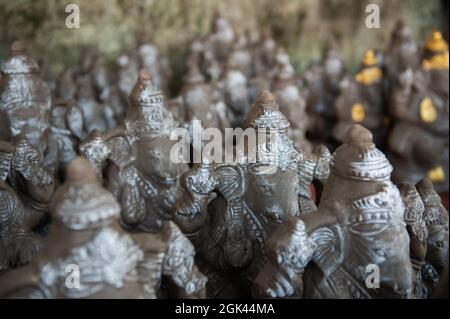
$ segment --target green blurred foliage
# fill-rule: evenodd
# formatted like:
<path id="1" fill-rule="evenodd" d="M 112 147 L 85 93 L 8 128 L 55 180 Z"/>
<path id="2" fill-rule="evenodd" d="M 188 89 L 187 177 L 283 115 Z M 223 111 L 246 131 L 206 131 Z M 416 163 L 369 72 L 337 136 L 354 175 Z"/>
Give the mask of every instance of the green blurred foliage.
<path id="1" fill-rule="evenodd" d="M 0 0 L 0 57 L 5 57 L 10 42 L 16 39 L 26 40 L 32 55 L 56 74 L 65 67 L 77 63 L 82 49 L 86 47 L 94 47 L 112 61 L 119 52 L 135 47 L 137 39 L 152 40 L 161 48 L 162 52 L 168 54 L 176 74 L 181 70 L 187 47 L 189 41 L 208 32 L 214 12 L 218 11 L 229 18 L 235 26 L 241 29 L 269 28 L 282 46 L 286 48 L 291 55 L 292 62 L 297 71 L 302 71 L 313 59 L 318 59 L 324 42 L 332 35 L 337 39 L 344 59 L 350 67 L 356 66 L 364 50 L 373 47 L 383 48 L 386 44 L 391 30 L 398 18 L 403 18 L 415 31 L 418 38 L 421 42 L 432 27 L 442 27 L 443 15 L 440 0 L 276 0 L 133 0 L 62 0 Z M 365 8 L 368 3 L 378 3 L 381 8 L 381 29 L 367 29 L 364 24 L 366 16 Z M 70 3 L 79 4 L 81 15 L 81 29 L 66 29 L 65 24 L 66 15 L 65 8 Z"/>

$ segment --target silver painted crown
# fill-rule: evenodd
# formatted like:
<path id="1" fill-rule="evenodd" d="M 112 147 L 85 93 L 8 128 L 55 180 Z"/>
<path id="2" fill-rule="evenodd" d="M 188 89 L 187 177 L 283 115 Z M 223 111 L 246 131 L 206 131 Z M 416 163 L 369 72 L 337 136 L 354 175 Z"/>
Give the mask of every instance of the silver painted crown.
<path id="1" fill-rule="evenodd" d="M 39 72 L 39 66 L 31 57 L 26 54 L 25 46 L 21 42 L 17 41 L 11 45 L 10 52 L 10 57 L 4 61 L 2 65 L 0 70 L 3 74 L 7 75 L 16 74 L 24 74 L 35 73 Z"/>
<path id="2" fill-rule="evenodd" d="M 346 142 L 338 148 L 332 156 L 331 165 L 331 169 L 339 175 L 345 178 L 368 181 L 385 181 L 390 179 L 393 168 L 383 153 L 375 147 L 372 141 L 372 134 L 366 129 L 359 125 L 354 125 L 348 134 Z"/>

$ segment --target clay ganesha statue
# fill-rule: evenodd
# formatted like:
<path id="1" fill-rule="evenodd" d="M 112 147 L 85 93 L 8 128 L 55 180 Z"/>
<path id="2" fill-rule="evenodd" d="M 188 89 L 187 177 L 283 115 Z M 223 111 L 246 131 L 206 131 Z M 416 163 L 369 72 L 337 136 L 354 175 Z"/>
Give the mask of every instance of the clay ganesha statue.
<path id="1" fill-rule="evenodd" d="M 345 140 L 346 132 L 355 124 L 360 124 L 369 129 L 374 135 L 377 145 L 384 143 L 387 132 L 386 122 L 384 120 L 385 97 L 383 77 L 384 77 L 379 59 L 374 50 L 367 50 L 363 57 L 359 72 L 355 75 L 354 79 L 346 79 L 340 82 L 341 89 L 340 94 L 335 101 L 335 108 L 337 119 L 337 123 L 333 129 L 333 136 L 335 140 L 341 143 Z"/>
<path id="2" fill-rule="evenodd" d="M 419 66 L 420 58 L 420 49 L 414 38 L 412 30 L 406 25 L 404 21 L 400 20 L 396 24 L 392 32 L 389 44 L 384 56 L 384 64 L 388 80 L 394 80 L 397 74 L 402 72 L 409 68 L 414 69 Z"/>
<path id="3" fill-rule="evenodd" d="M 39 74 L 39 67 L 35 61 L 27 55 L 24 44 L 18 41 L 11 44 L 10 57 L 5 60 L 1 66 L 2 77 L 0 85 L 0 111 L 7 114 L 11 127 L 12 136 L 16 136 L 23 132 L 33 145 L 39 146 L 42 153 L 46 145 L 44 133 L 48 127 L 49 115 L 51 104 L 50 90 L 47 85 L 41 78 Z M 5 139 L 1 135 L 0 139 Z"/>
<path id="4" fill-rule="evenodd" d="M 424 299 L 428 297 L 428 292 L 425 286 L 422 273 L 424 268 L 425 260 L 427 252 L 427 240 L 429 235 L 423 215 L 425 208 L 419 193 L 413 185 L 405 183 L 398 184 L 405 208 L 404 217 L 408 233 L 410 237 L 410 255 L 414 273 L 413 280 L 414 288 L 413 293 L 416 298 L 420 299 Z"/>
<path id="5" fill-rule="evenodd" d="M 433 185 L 429 179 L 426 178 L 415 185 L 424 205 L 423 219 L 428 232 L 425 264 L 422 270 L 424 280 L 429 296 L 440 282 L 441 284 L 445 273 L 445 267 L 448 271 L 449 249 L 449 219 L 448 212 L 442 205 L 440 197 L 434 189 Z"/>
<path id="6" fill-rule="evenodd" d="M 428 298 L 433 296 L 433 293 L 439 284 L 446 284 L 442 282 L 448 257 L 448 245 L 449 241 L 448 226 L 448 213 L 441 203 L 441 199 L 434 189 L 433 185 L 429 179 L 425 178 L 414 186 L 410 184 L 403 183 L 399 185 L 405 206 L 405 220 L 411 240 L 411 259 L 415 273 L 414 280 L 414 294 L 416 298 Z"/>
<path id="7" fill-rule="evenodd" d="M 314 65 L 305 71 L 303 76 L 306 89 L 306 106 L 309 118 L 308 133 L 312 141 L 324 143 L 330 141 L 332 130 L 336 117 L 334 107 L 335 100 L 340 94 L 340 83 L 346 75 L 344 63 L 340 56 L 334 38 L 325 46 L 320 64 Z"/>
<path id="8" fill-rule="evenodd" d="M 43 238 L 32 231 L 43 231 L 38 228 L 47 216 L 49 203 L 53 194 L 54 181 L 52 175 L 48 173 L 44 167 L 40 153 L 28 140 L 24 135 L 20 134 L 15 139 L 14 143 L 0 142 L 0 271 L 12 266 L 22 265 L 29 262 L 42 245 Z"/>
<path id="9" fill-rule="evenodd" d="M 434 57 L 424 58 L 421 68 L 414 70 L 408 69 L 398 75 L 391 91 L 389 103 L 391 116 L 395 119 L 395 124 L 389 136 L 389 147 L 391 160 L 395 168 L 394 173 L 394 180 L 398 182 L 408 182 L 413 184 L 427 176 L 435 185 L 438 191 L 442 192 L 448 190 L 449 160 L 449 129 L 448 60 L 448 46 L 438 32 L 434 32 L 431 38 L 427 43 L 425 52 L 429 54 L 436 50 Z M 445 88 L 441 86 L 445 83 Z"/>
<path id="10" fill-rule="evenodd" d="M 277 54 L 277 60 L 278 60 L 273 83 L 272 86 L 276 97 L 280 107 L 280 111 L 287 117 L 291 124 L 291 127 L 289 131 L 289 136 L 298 148 L 305 152 L 310 152 L 312 148 L 310 143 L 306 140 L 305 133 L 307 126 L 308 128 L 309 120 L 306 111 L 306 104 L 305 100 L 297 86 L 297 79 L 295 76 L 294 70 L 289 61 L 289 56 L 283 51 Z"/>
<path id="11" fill-rule="evenodd" d="M 258 95 L 252 109 L 246 116 L 245 127 L 254 129 L 258 132 L 277 132 L 274 136 L 269 133 L 264 141 L 258 140 L 257 145 L 250 145 L 241 153 L 236 149 L 238 160 L 233 163 L 217 164 L 201 164 L 198 169 L 189 171 L 182 176 L 182 183 L 187 192 L 176 203 L 172 218 L 193 243 L 197 252 L 199 267 L 208 277 L 207 293 L 209 297 L 249 297 L 252 281 L 263 265 L 266 259 L 264 249 L 266 241 L 273 232 L 285 219 L 311 213 L 316 207 L 309 192 L 309 187 L 313 179 L 325 181 L 328 173 L 329 152 L 324 148 L 314 156 L 305 155 L 295 148 L 287 133 L 289 122 L 279 110 L 273 95 L 267 91 L 262 91 Z M 210 194 L 214 191 L 218 195 L 210 202 Z"/>
<path id="12" fill-rule="evenodd" d="M 256 279 L 253 289 L 255 296 L 262 297 L 344 298 L 403 298 L 410 297 L 413 289 L 413 270 L 410 258 L 410 242 L 404 219 L 404 207 L 399 191 L 390 180 L 392 167 L 382 152 L 373 145 L 371 132 L 356 124 L 348 133 L 345 143 L 338 148 L 332 157 L 330 174 L 325 184 L 318 212 L 296 219 L 291 219 L 277 229 L 266 245 L 268 261 Z M 371 277 L 377 271 L 379 276 Z"/>
<path id="13" fill-rule="evenodd" d="M 0 279 L 0 296 L 17 298 L 154 298 L 168 296 L 175 296 L 186 298 L 204 296 L 205 278 L 193 264 L 194 250 L 192 245 L 172 222 L 166 223 L 159 232 L 150 234 L 143 232 L 127 233 L 119 223 L 120 207 L 117 201 L 111 193 L 102 188 L 86 159 L 77 158 L 68 165 L 67 180 L 57 191 L 52 204 L 54 222 L 51 227 L 48 244 L 31 264 L 5 274 Z M 78 268 L 79 278 L 71 277 L 75 272 Z M 164 290 L 161 290 L 162 277 L 166 286 Z"/>
<path id="14" fill-rule="evenodd" d="M 81 151 L 90 162 L 99 178 L 104 180 L 105 187 L 117 197 L 121 203 L 123 220 L 128 226 L 146 230 L 151 232 L 159 229 L 165 220 L 171 219 L 171 213 L 174 202 L 183 194 L 179 179 L 181 174 L 189 170 L 189 166 L 184 163 L 177 164 L 170 159 L 170 153 L 176 141 L 170 139 L 170 134 L 178 125 L 164 105 L 164 95 L 159 89 L 155 87 L 148 72 L 142 70 L 136 83 L 130 95 L 128 111 L 124 120 L 124 124 L 103 134 L 95 132 L 80 146 Z"/>

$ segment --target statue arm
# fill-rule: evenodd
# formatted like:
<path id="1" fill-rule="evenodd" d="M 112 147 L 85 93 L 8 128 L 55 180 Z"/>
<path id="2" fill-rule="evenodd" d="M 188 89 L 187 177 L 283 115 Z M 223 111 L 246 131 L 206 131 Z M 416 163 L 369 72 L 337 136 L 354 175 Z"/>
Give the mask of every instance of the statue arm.
<path id="1" fill-rule="evenodd" d="M 206 278 L 197 268 L 194 263 L 195 252 L 192 244 L 187 238 L 173 222 L 169 222 L 170 228 L 170 235 L 168 247 L 163 263 L 163 274 L 173 285 L 179 298 L 205 298 L 206 294 Z"/>
<path id="2" fill-rule="evenodd" d="M 207 216 L 208 200 L 209 196 L 217 186 L 217 179 L 210 164 L 200 164 L 189 171 L 182 176 L 181 182 L 184 192 L 180 199 L 176 202 L 174 211 L 172 212 L 173 219 L 184 233 L 188 235 L 192 235 L 199 232 L 206 221 Z"/>
<path id="3" fill-rule="evenodd" d="M 304 187 L 308 187 L 312 182 L 314 180 L 324 183 L 328 177 L 330 170 L 331 153 L 329 151 L 325 146 L 321 145 L 316 147 L 311 154 L 306 154 L 304 157 L 300 156 L 298 171 L 299 178 L 300 182 Z"/>
<path id="4" fill-rule="evenodd" d="M 25 183 L 25 187 L 30 197 L 36 202 L 44 204 L 48 204 L 51 200 L 54 189 L 54 181 L 53 177 L 44 167 L 40 152 L 32 145 L 29 142 L 25 137 L 17 143 L 13 159 L 12 160 L 12 167 L 14 171 L 20 174 L 23 178 Z"/>
<path id="5" fill-rule="evenodd" d="M 117 126 L 119 127 L 110 130 L 103 134 L 96 130 L 92 131 L 86 139 L 86 140 L 81 143 L 80 147 L 80 152 L 90 163 L 96 173 L 97 177 L 102 181 L 103 180 L 102 171 L 106 164 L 106 162 L 109 158 L 112 152 L 111 148 L 108 144 L 108 142 L 116 137 L 125 135 L 125 128 L 122 126 Z"/>
<path id="6" fill-rule="evenodd" d="M 315 245 L 312 240 L 308 237 L 305 225 L 300 218 L 292 218 L 283 223 L 274 233 L 269 239 L 266 245 L 266 251 L 268 260 L 261 271 L 256 278 L 252 289 L 253 297 L 258 298 L 275 298 L 302 297 L 303 291 L 303 283 L 302 276 L 305 268 L 311 259 L 314 251 Z"/>

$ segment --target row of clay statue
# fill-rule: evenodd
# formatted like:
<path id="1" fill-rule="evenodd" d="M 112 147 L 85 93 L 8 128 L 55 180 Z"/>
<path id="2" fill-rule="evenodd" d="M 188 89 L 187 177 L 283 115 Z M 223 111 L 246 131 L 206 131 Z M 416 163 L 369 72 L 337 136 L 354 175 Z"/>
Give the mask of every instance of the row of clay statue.
<path id="1" fill-rule="evenodd" d="M 436 31 L 423 50 L 412 50 L 420 62 L 413 68 L 399 66 L 410 52 L 412 35 L 406 26 L 398 24 L 391 45 L 395 53 L 382 55 L 369 50 L 355 79 L 344 76 L 343 65 L 333 47 L 328 48 L 321 64 L 306 71 L 305 100 L 287 56 L 267 34 L 257 41 L 235 33 L 224 18 L 216 18 L 212 33 L 191 45 L 186 75 L 180 96 L 165 102 L 164 90 L 170 85 L 169 67 L 153 45 L 141 45 L 136 57 L 120 56 L 118 79 L 112 82 L 100 58 L 87 55 L 80 67 L 67 70 L 54 86 L 55 95 L 63 100 L 51 100 L 52 89 L 40 78 L 38 64 L 26 54 L 23 43 L 13 42 L 10 55 L 1 66 L 0 96 L 0 296 L 61 298 L 116 297 L 128 298 L 181 297 L 237 298 L 246 297 L 363 298 L 428 298 L 445 279 L 448 262 L 448 216 L 430 180 L 421 178 L 447 158 L 429 178 L 442 182 L 448 162 L 448 106 L 448 46 Z M 277 131 L 279 137 L 257 146 L 256 161 L 246 160 L 247 152 L 235 163 L 176 163 L 169 157 L 176 142 L 170 138 L 171 131 L 198 118 L 204 127 L 237 127 Z M 320 124 L 307 125 L 306 104 L 331 109 L 325 82 L 333 80 L 332 71 L 339 73 L 339 92 L 335 96 L 337 126 L 331 131 L 342 134 L 333 156 L 325 146 L 312 147 L 305 137 L 306 127 L 320 128 Z M 384 95 L 379 90 L 388 90 L 397 121 L 390 132 L 389 143 L 398 148 L 398 158 L 389 151 L 395 171 L 366 126 L 379 135 L 373 124 L 381 113 L 369 101 Z M 391 173 L 397 174 L 395 186 L 391 181 Z M 78 269 L 79 277 L 67 276 Z M 388 71 L 391 64 L 400 70 Z M 312 123 L 325 119 L 321 114 Z"/>
<path id="2" fill-rule="evenodd" d="M 104 132 L 123 123 L 127 109 L 129 95 L 141 68 L 148 70 L 156 86 L 169 97 L 166 106 L 180 125 L 188 126 L 194 120 L 200 120 L 204 128 L 215 127 L 221 129 L 242 126 L 244 117 L 254 100 L 257 92 L 263 89 L 271 91 L 276 97 L 281 111 L 291 123 L 289 135 L 297 147 L 308 153 L 314 149 L 313 145 L 322 144 L 333 150 L 343 142 L 347 132 L 353 124 L 360 124 L 371 131 L 378 146 L 388 157 L 395 168 L 392 179 L 397 183 L 404 181 L 415 183 L 426 176 L 433 182 L 438 192 L 448 192 L 449 158 L 449 64 L 448 45 L 438 31 L 433 31 L 423 46 L 417 44 L 410 28 L 402 22 L 395 24 L 388 47 L 384 50 L 367 50 L 355 75 L 348 71 L 339 55 L 336 43 L 332 40 L 325 46 L 321 60 L 313 64 L 300 76 L 296 75 L 287 53 L 274 41 L 269 32 L 255 33 L 235 30 L 225 18 L 218 16 L 213 21 L 212 30 L 203 37 L 192 41 L 188 50 L 180 89 L 174 88 L 168 58 L 160 54 L 156 46 L 143 41 L 135 51 L 117 57 L 116 72 L 111 72 L 102 56 L 86 49 L 79 64 L 67 69 L 54 81 L 49 76 L 50 92 L 35 74 L 39 67 L 24 54 L 24 46 L 17 43 L 11 47 L 11 61 L 6 60 L 3 74 L 5 86 L 0 103 L 0 114 L 12 118 L 13 136 L 31 126 L 39 127 L 40 131 L 50 128 L 42 143 L 53 145 L 46 160 L 52 170 L 60 170 L 76 155 L 70 149 L 77 149 L 79 143 L 94 129 Z M 15 90 L 33 91 L 40 106 L 33 112 L 26 111 L 28 101 L 15 100 Z M 27 84 L 23 87 L 15 85 L 24 76 Z M 14 70 L 19 59 L 23 64 L 20 71 Z M 49 93 L 55 98 L 52 104 Z"/>
<path id="3" fill-rule="evenodd" d="M 280 111 L 275 96 L 266 90 L 258 92 L 252 107 L 245 117 L 243 127 L 257 130 L 277 129 L 277 138 L 256 147 L 256 161 L 245 160 L 248 153 L 242 154 L 238 162 L 188 164 L 171 161 L 169 153 L 176 142 L 170 138 L 170 133 L 178 124 L 166 108 L 162 92 L 154 85 L 148 72 L 142 71 L 130 95 L 130 102 L 123 125 L 102 133 L 95 131 L 82 142 L 78 156 L 68 164 L 63 185 L 45 166 L 45 150 L 41 151 L 39 142 L 33 144 L 22 131 L 9 142 L 0 143 L 1 168 L 0 199 L 1 228 L 0 259 L 3 272 L 0 276 L 0 293 L 1 297 L 54 298 L 160 298 L 187 297 L 230 298 L 266 297 L 293 298 L 427 298 L 440 288 L 448 270 L 448 214 L 429 180 L 395 186 L 391 180 L 392 166 L 383 153 L 376 148 L 370 131 L 357 124 L 350 128 L 343 144 L 332 154 L 322 145 L 309 154 L 300 150 L 288 135 L 289 121 Z M 317 207 L 312 190 L 314 181 L 323 187 Z M 51 215 L 51 223 L 47 232 L 45 217 Z"/>

